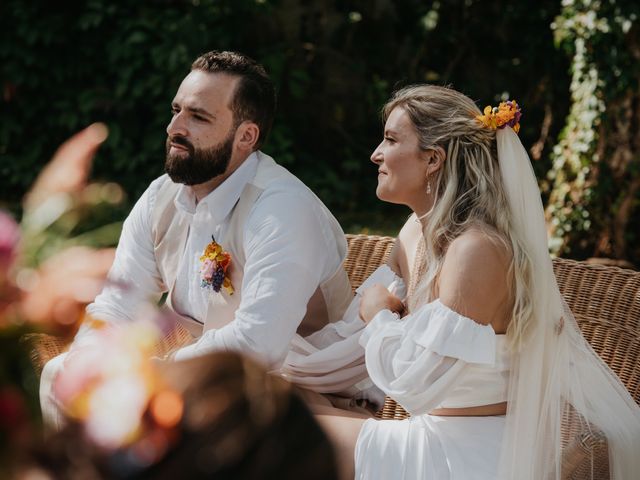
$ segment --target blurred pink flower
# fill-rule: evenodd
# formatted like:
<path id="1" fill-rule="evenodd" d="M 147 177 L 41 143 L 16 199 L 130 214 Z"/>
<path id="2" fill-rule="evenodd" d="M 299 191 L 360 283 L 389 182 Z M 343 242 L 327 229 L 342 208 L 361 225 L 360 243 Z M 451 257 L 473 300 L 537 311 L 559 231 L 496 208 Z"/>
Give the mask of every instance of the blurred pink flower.
<path id="1" fill-rule="evenodd" d="M 14 284 L 10 281 L 9 272 L 16 256 L 20 234 L 19 227 L 12 217 L 6 212 L 0 210 L 0 327 L 4 326 L 7 320 L 8 315 L 18 297 L 18 292 Z"/>
<path id="2" fill-rule="evenodd" d="M 9 268 L 15 256 L 20 235 L 18 224 L 15 221 L 9 214 L 1 210 L 0 211 L 0 268 L 5 270 Z"/>
<path id="3" fill-rule="evenodd" d="M 145 421 L 145 413 L 151 400 L 164 390 L 157 372 L 157 366 L 151 358 L 154 347 L 162 337 L 161 327 L 144 315 L 140 320 L 116 328 L 104 326 L 81 339 L 79 345 L 71 349 L 65 361 L 65 367 L 57 377 L 54 384 L 55 396 L 67 415 L 81 423 L 89 439 L 101 448 L 114 449 L 129 445 L 139 439 Z"/>
<path id="4" fill-rule="evenodd" d="M 202 276 L 205 280 L 210 281 L 213 277 L 217 263 L 207 258 L 202 263 L 200 270 Z"/>

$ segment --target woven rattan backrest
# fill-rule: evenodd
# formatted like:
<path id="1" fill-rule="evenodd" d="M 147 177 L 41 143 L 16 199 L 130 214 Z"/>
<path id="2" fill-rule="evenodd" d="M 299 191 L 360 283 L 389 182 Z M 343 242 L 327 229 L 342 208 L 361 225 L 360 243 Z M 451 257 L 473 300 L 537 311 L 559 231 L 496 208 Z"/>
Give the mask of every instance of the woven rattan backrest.
<path id="1" fill-rule="evenodd" d="M 366 278 L 381 265 L 385 263 L 388 256 L 393 246 L 395 238 L 386 236 L 362 235 L 347 234 L 346 237 L 348 244 L 348 254 L 344 263 L 344 267 L 349 277 L 353 290 L 359 287 Z"/>
<path id="2" fill-rule="evenodd" d="M 620 378 L 635 400 L 640 403 L 640 272 L 613 267 L 589 264 L 563 259 L 554 259 L 553 264 L 560 291 L 571 309 L 583 334 L 598 354 Z"/>
<path id="3" fill-rule="evenodd" d="M 34 367 L 36 374 L 40 377 L 44 365 L 51 359 L 64 351 L 68 344 L 68 339 L 42 333 L 30 333 L 22 336 L 21 341 L 29 349 L 29 355 Z"/>
<path id="4" fill-rule="evenodd" d="M 193 337 L 187 329 L 179 324 L 175 324 L 173 328 L 165 334 L 165 336 L 154 346 L 153 355 L 161 358 L 166 354 L 188 344 L 193 341 Z"/>

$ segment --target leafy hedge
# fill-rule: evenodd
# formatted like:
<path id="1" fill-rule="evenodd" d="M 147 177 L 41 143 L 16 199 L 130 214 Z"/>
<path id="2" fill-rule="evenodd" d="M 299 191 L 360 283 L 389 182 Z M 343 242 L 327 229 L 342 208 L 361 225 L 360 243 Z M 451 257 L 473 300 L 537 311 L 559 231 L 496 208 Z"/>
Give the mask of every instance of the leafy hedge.
<path id="1" fill-rule="evenodd" d="M 14 206 L 61 140 L 93 121 L 105 121 L 112 132 L 95 163 L 94 177 L 120 182 L 133 202 L 153 178 L 162 172 L 165 134 L 171 100 L 193 58 L 209 49 L 232 49 L 245 52 L 263 63 L 275 80 L 279 94 L 278 119 L 265 150 L 304 180 L 352 231 L 368 224 L 391 232 L 403 222 L 407 210 L 382 204 L 374 196 L 376 177 L 368 158 L 380 139 L 379 108 L 395 87 L 416 82 L 451 84 L 477 100 L 480 107 L 510 95 L 524 105 L 522 140 L 534 158 L 534 167 L 549 195 L 559 188 L 551 163 L 559 158 L 551 152 L 570 110 L 570 67 L 574 57 L 570 47 L 556 48 L 552 24 L 559 15 L 569 16 L 568 2 L 544 0 L 478 2 L 473 0 L 380 0 L 373 2 L 362 0 L 140 0 L 68 2 L 64 8 L 42 0 L 4 0 L 0 6 L 4 27 L 0 32 L 0 67 L 3 96 L 0 105 L 0 195 L 4 203 Z M 571 251 L 576 256 L 590 256 L 589 247 Z M 640 264 L 638 251 L 624 254 Z M 579 239 L 562 242 L 567 252 Z M 602 50 L 616 43 L 593 44 Z M 549 170 L 554 177 L 546 181 Z"/>

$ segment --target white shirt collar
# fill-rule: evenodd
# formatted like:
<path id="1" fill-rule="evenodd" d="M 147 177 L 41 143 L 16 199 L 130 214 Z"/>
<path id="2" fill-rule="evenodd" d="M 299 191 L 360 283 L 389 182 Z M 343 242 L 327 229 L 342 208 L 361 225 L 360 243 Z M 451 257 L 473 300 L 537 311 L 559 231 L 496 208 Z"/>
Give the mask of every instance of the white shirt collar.
<path id="1" fill-rule="evenodd" d="M 174 203 L 178 209 L 183 212 L 192 215 L 196 214 L 196 208 L 205 209 L 209 211 L 214 222 L 219 223 L 225 219 L 232 209 L 238 200 L 246 184 L 254 178 L 256 172 L 258 160 L 257 152 L 252 152 L 242 164 L 223 182 L 196 205 L 196 198 L 191 188 L 182 184 Z"/>

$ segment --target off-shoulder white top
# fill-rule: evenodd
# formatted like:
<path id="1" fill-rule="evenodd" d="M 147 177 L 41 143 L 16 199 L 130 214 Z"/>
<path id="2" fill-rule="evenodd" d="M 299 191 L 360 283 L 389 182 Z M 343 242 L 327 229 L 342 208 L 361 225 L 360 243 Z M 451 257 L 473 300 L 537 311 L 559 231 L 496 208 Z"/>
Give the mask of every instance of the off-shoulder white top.
<path id="1" fill-rule="evenodd" d="M 436 408 L 458 408 L 487 405 L 506 401 L 510 364 L 510 357 L 504 335 L 497 335 L 490 325 L 483 325 L 450 309 L 436 299 L 401 319 L 389 310 L 380 311 L 367 326 L 360 338 L 360 343 L 365 349 L 366 368 L 372 381 L 384 392 L 399 403 L 412 415 L 425 414 Z"/>
<path id="2" fill-rule="evenodd" d="M 342 320 L 326 325 L 323 329 L 304 338 L 298 335 L 294 336 L 287 356 L 279 372 L 284 378 L 305 388 L 323 393 L 339 393 L 345 396 L 359 398 L 366 398 L 382 406 L 384 399 L 384 393 L 374 386 L 368 377 L 364 360 L 364 350 L 358 341 L 366 326 L 359 316 L 359 309 L 362 292 L 374 284 L 382 284 L 402 299 L 407 294 L 403 281 L 386 265 L 382 265 L 369 276 L 358 289 Z"/>

